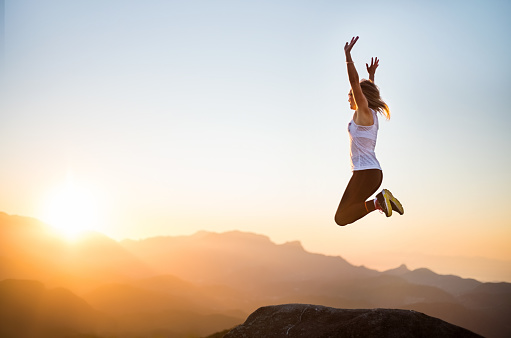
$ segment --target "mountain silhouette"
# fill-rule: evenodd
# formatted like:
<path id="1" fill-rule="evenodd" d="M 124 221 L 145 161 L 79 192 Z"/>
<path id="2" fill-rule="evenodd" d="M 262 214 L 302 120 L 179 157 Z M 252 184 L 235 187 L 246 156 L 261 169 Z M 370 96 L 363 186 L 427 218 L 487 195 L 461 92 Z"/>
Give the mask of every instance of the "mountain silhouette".
<path id="1" fill-rule="evenodd" d="M 425 268 L 421 268 L 411 271 L 404 265 L 402 265 L 398 268 L 385 271 L 384 273 L 398 276 L 412 283 L 434 286 L 438 287 L 451 293 L 457 295 L 467 292 L 474 289 L 480 285 L 481 283 L 473 279 L 466 279 L 452 275 L 439 275 L 430 270 Z"/>
<path id="2" fill-rule="evenodd" d="M 236 287 L 241 286 L 245 289 L 251 289 L 255 292 L 264 287 L 278 282 L 305 282 L 312 279 L 320 279 L 324 281 L 330 281 L 349 278 L 361 278 L 378 275 L 378 272 L 362 267 L 355 267 L 340 257 L 334 257 L 306 252 L 298 242 L 277 245 L 271 242 L 269 238 L 265 236 L 235 231 L 220 234 L 203 232 L 187 237 L 157 237 L 138 241 L 128 240 L 120 242 L 124 247 L 145 262 L 151 262 L 151 267 L 159 271 L 179 276 L 187 280 L 203 283 L 221 283 Z"/>
<path id="3" fill-rule="evenodd" d="M 415 310 L 465 328 L 488 337 L 511 337 L 511 327 L 508 320 L 511 313 L 511 291 L 509 283 L 485 283 L 450 275 L 440 275 L 428 269 L 410 270 L 405 266 L 382 272 L 350 264 L 343 258 L 307 252 L 298 241 L 277 245 L 266 236 L 236 231 L 218 234 L 202 231 L 190 236 L 148 238 L 141 240 L 126 240 L 118 242 L 100 234 L 94 233 L 72 245 L 56 236 L 48 226 L 34 219 L 0 213 L 0 280 L 39 280 L 39 293 L 59 292 L 66 295 L 65 303 L 82 304 L 81 308 L 84 322 L 76 322 L 72 329 L 106 335 L 151 337 L 157 335 L 169 337 L 192 336 L 204 336 L 242 323 L 249 314 L 263 306 L 294 303 L 316 304 L 336 308 L 356 309 L 389 308 Z M 38 308 L 38 298 L 13 298 L 9 306 L 25 309 Z M 31 310 L 13 311 L 13 317 L 19 316 L 19 322 L 25 322 L 31 318 Z"/>
<path id="4" fill-rule="evenodd" d="M 16 216 L 10 216 L 4 213 L 0 213 L 0 261 L 2 268 L 0 272 L 0 279 L 13 278 L 39 280 L 50 286 L 64 285 L 75 290 L 89 289 L 107 282 L 116 282 L 123 281 L 129 278 L 139 278 L 149 276 L 154 274 L 144 263 L 138 260 L 117 242 L 99 233 L 88 233 L 75 244 L 70 244 L 57 235 L 49 226 L 35 219 Z"/>
<path id="5" fill-rule="evenodd" d="M 0 337 L 58 337 L 80 333 L 90 333 L 103 330 L 108 326 L 109 319 L 94 309 L 82 299 L 64 288 L 46 289 L 42 283 L 34 281 L 22 280 L 8 280 L 0 281 Z"/>

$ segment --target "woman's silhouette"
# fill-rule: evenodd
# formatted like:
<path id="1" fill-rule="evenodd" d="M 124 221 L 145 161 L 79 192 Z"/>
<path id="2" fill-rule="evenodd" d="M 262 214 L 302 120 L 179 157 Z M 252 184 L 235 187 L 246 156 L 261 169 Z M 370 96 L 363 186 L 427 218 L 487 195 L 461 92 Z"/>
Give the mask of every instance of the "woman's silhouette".
<path id="1" fill-rule="evenodd" d="M 350 149 L 351 165 L 353 173 L 343 195 L 335 216 L 335 221 L 338 225 L 343 226 L 352 223 L 377 209 L 382 211 L 387 217 L 391 216 L 393 210 L 402 215 L 404 210 L 400 202 L 387 189 L 383 189 L 373 200 L 366 200 L 377 191 L 383 181 L 383 173 L 374 151 L 379 127 L 377 112 L 381 113 L 389 120 L 391 112 L 385 102 L 381 99 L 378 87 L 374 83 L 374 75 L 379 63 L 378 58 L 371 59 L 371 65 L 366 64 L 370 79 L 359 81 L 359 77 L 351 56 L 351 50 L 359 38 L 355 36 L 350 42 L 345 44 L 344 50 L 346 57 L 347 70 L 351 89 L 348 95 L 350 107 L 354 112 L 353 118 L 348 125 L 348 131 L 350 138 Z"/>

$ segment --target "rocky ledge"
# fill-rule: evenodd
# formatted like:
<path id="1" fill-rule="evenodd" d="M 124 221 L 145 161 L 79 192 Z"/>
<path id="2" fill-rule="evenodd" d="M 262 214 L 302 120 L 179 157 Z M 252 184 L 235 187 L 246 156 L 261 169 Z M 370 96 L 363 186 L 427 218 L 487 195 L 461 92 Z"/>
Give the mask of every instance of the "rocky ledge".
<path id="1" fill-rule="evenodd" d="M 482 337 L 468 330 L 422 313 L 408 310 L 386 309 L 339 309 L 316 305 L 298 304 L 286 304 L 273 306 L 261 307 L 249 316 L 243 324 L 238 326 L 225 335 L 224 338 L 295 337 L 311 338 L 344 337 L 390 337 L 395 338 L 404 337 L 408 338 L 415 337 L 454 337 L 458 338 L 469 337 Z"/>

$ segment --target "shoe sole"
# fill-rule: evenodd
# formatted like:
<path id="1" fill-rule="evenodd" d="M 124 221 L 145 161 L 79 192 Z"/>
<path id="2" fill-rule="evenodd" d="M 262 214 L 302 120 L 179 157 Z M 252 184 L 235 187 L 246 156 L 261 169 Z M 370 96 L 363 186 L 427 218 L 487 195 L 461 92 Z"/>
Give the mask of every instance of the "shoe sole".
<path id="1" fill-rule="evenodd" d="M 388 214 L 384 214 L 387 216 L 385 217 L 390 217 L 392 214 L 392 210 L 389 197 L 389 191 L 385 189 L 383 189 L 382 194 Z M 380 204 L 381 206 L 381 203 Z"/>
<path id="2" fill-rule="evenodd" d="M 387 195 L 388 195 L 391 206 L 393 210 L 394 210 L 401 215 L 405 214 L 404 213 L 404 209 L 401 203 L 393 196 L 391 192 L 385 189 Z"/>

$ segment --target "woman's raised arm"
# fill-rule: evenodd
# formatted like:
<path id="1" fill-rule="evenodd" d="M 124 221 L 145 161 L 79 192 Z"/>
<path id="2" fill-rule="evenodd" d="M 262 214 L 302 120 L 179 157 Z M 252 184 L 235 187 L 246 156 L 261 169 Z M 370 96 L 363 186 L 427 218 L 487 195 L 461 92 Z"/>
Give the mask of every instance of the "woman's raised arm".
<path id="1" fill-rule="evenodd" d="M 344 51 L 345 51 L 347 68 L 348 76 L 351 87 L 353 97 L 355 101 L 357 107 L 354 118 L 355 123 L 361 125 L 373 125 L 373 117 L 371 112 L 368 106 L 368 102 L 365 96 L 362 91 L 359 80 L 358 74 L 351 56 L 351 51 L 353 47 L 358 40 L 358 36 L 351 39 L 351 42 L 345 44 Z"/>

